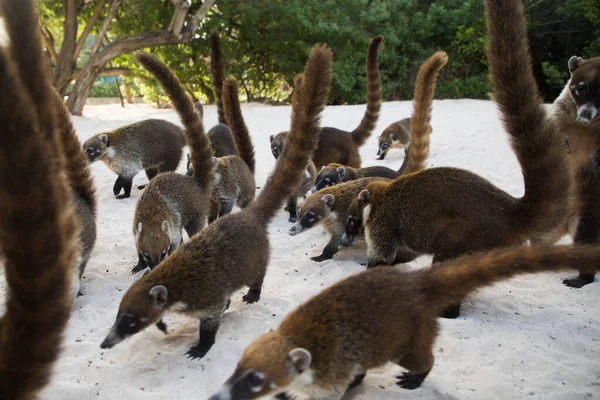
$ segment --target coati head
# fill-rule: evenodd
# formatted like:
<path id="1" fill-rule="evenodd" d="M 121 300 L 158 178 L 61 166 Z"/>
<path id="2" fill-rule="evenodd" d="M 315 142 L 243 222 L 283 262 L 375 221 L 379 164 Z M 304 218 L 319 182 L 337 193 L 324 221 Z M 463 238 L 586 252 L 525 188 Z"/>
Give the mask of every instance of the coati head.
<path id="1" fill-rule="evenodd" d="M 148 291 L 144 287 L 145 274 L 126 292 L 120 304 L 116 320 L 100 347 L 104 349 L 111 348 L 127 338 L 141 331 L 151 325 L 156 324 L 160 328 L 162 316 L 166 310 L 167 306 L 168 291 L 166 287 L 161 285 L 152 286 Z"/>
<path id="2" fill-rule="evenodd" d="M 191 165 L 191 157 L 190 153 L 187 153 L 186 174 L 186 175 L 191 176 L 193 175 L 193 168 Z"/>
<path id="3" fill-rule="evenodd" d="M 277 159 L 278 159 L 280 155 L 281 154 L 286 140 L 286 136 L 289 132 L 281 132 L 276 135 L 271 135 L 270 137 L 271 151 L 276 160 Z"/>
<path id="4" fill-rule="evenodd" d="M 340 243 L 344 246 L 349 246 L 353 243 L 355 236 L 361 232 L 362 228 L 363 211 L 366 204 L 368 204 L 370 197 L 370 192 L 366 190 L 362 190 L 357 198 L 353 200 L 348 209 L 348 216 L 346 221 L 345 230 Z"/>
<path id="5" fill-rule="evenodd" d="M 293 236 L 311 228 L 317 224 L 323 219 L 328 217 L 335 203 L 335 197 L 331 194 L 314 193 L 305 199 L 301 204 L 298 218 L 295 224 L 289 229 L 288 234 Z"/>
<path id="6" fill-rule="evenodd" d="M 147 223 L 139 222 L 133 227 L 133 233 L 136 240 L 136 244 L 139 255 L 151 269 L 155 267 L 167 257 L 170 253 L 170 249 L 172 241 L 169 222 L 165 220 L 160 224 L 159 230 Z"/>
<path id="7" fill-rule="evenodd" d="M 377 153 L 378 156 L 381 156 L 380 159 L 384 158 L 387 151 L 397 140 L 394 133 L 390 130 L 386 129 L 379 137 L 379 145 Z"/>
<path id="8" fill-rule="evenodd" d="M 316 180 L 316 184 L 311 189 L 311 193 L 314 193 L 324 188 L 336 185 L 343 182 L 343 180 L 346 175 L 346 168 L 339 164 L 332 163 L 326 166 L 322 167 L 317 176 Z"/>
<path id="9" fill-rule="evenodd" d="M 90 163 L 97 161 L 101 157 L 106 153 L 109 142 L 109 138 L 107 134 L 102 134 L 89 138 L 83 145 L 83 149 Z"/>
<path id="10" fill-rule="evenodd" d="M 569 86 L 570 91 L 577 105 L 577 120 L 582 123 L 589 124 L 598 116 L 598 111 L 600 108 L 600 57 L 584 60 L 579 57 L 572 57 L 569 61 L 569 70 L 571 74 L 571 78 Z"/>
<path id="11" fill-rule="evenodd" d="M 272 331 L 260 337 L 247 347 L 233 374 L 225 383 L 221 391 L 208 399 L 211 400 L 249 400 L 284 392 L 286 388 L 300 381 L 311 381 L 313 372 L 310 368 L 312 356 L 308 350 L 296 347 L 276 331 Z"/>

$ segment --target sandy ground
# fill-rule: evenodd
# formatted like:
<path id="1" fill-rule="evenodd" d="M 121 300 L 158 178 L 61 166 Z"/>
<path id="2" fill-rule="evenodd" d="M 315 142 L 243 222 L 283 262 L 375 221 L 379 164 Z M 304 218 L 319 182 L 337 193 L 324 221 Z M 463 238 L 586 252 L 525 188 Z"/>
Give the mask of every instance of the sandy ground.
<path id="1" fill-rule="evenodd" d="M 165 318 L 170 332 L 166 335 L 152 327 L 109 350 L 101 350 L 99 345 L 113 323 L 121 297 L 136 278 L 129 273 L 137 259 L 131 228 L 133 212 L 141 192 L 134 188 L 130 199 L 116 200 L 111 192 L 116 176 L 104 164 L 96 163 L 92 167 L 98 190 L 99 208 L 98 241 L 83 280 L 83 295 L 77 299 L 64 342 L 64 349 L 51 384 L 41 395 L 41 399 L 205 399 L 216 391 L 233 370 L 244 348 L 259 335 L 276 326 L 287 312 L 326 286 L 364 269 L 358 262 L 366 261 L 364 241 L 352 249 L 343 250 L 332 260 L 320 263 L 309 260 L 309 256 L 318 255 L 329 239 L 320 226 L 295 237 L 288 236 L 287 214 L 281 211 L 270 227 L 272 255 L 260 302 L 250 306 L 241 303 L 242 292 L 233 296 L 231 306 L 225 314 L 215 344 L 206 357 L 199 361 L 188 360 L 183 354 L 198 341 L 198 321 L 174 315 Z M 576 291 L 563 286 L 561 280 L 573 273 L 520 277 L 474 293 L 464 303 L 462 316 L 456 320 L 441 320 L 442 330 L 435 346 L 435 367 L 420 389 L 409 391 L 396 387 L 394 378 L 402 369 L 391 364 L 369 373 L 362 386 L 347 395 L 351 399 L 487 399 L 491 398 L 576 399 L 600 397 L 600 307 L 598 303 L 598 282 Z M 508 145 L 493 102 L 462 100 L 458 101 L 435 101 L 433 111 L 430 166 L 458 166 L 476 172 L 515 196 L 523 193 L 522 177 L 516 159 Z M 243 104 L 243 111 L 254 142 L 257 158 L 257 186 L 262 186 L 274 164 L 269 145 L 269 135 L 288 129 L 290 108 Z M 156 110 L 144 105 L 87 106 L 83 117 L 74 117 L 75 124 L 82 141 L 93 134 L 152 116 L 180 123 L 174 111 Z M 389 123 L 411 115 L 411 102 L 384 103 L 376 132 L 361 150 L 364 166 L 379 164 L 399 168 L 404 152 L 393 149 L 384 161 L 376 161 L 377 136 Z M 358 125 L 365 106 L 327 107 L 323 124 L 349 130 Z M 216 122 L 216 108 L 208 105 L 205 109 L 205 123 L 208 128 Z M 422 257 L 404 268 L 415 268 L 428 265 L 430 258 Z M 146 177 L 140 173 L 133 184 L 145 183 Z"/>

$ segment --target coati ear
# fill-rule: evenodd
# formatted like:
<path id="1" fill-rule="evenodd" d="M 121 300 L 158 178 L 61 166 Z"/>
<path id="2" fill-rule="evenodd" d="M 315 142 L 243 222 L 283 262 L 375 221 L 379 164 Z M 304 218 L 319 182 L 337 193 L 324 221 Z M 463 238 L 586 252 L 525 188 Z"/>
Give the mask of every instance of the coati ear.
<path id="1" fill-rule="evenodd" d="M 568 65 L 570 73 L 573 74 L 579 67 L 584 61 L 581 57 L 575 56 L 574 56 L 569 59 Z"/>
<path id="2" fill-rule="evenodd" d="M 270 135 L 270 142 L 272 142 L 274 140 L 275 136 L 276 135 Z"/>
<path id="3" fill-rule="evenodd" d="M 108 145 L 108 135 L 106 134 L 102 134 L 99 136 L 99 140 Z"/>
<path id="4" fill-rule="evenodd" d="M 321 200 L 328 206 L 331 207 L 334 205 L 335 201 L 335 197 L 331 194 L 327 194 L 323 196 Z"/>
<path id="5" fill-rule="evenodd" d="M 161 225 L 161 228 L 163 232 L 167 232 L 169 229 L 169 222 L 165 220 L 164 220 Z"/>
<path id="6" fill-rule="evenodd" d="M 367 190 L 362 190 L 359 194 L 357 198 L 365 204 L 368 204 L 371 198 L 371 194 L 370 191 Z"/>
<path id="7" fill-rule="evenodd" d="M 143 225 L 141 221 L 140 221 L 137 226 L 137 232 L 138 234 L 142 232 L 142 227 Z"/>
<path id="8" fill-rule="evenodd" d="M 339 167 L 335 169 L 340 176 L 342 180 L 345 176 L 346 174 L 346 169 L 343 167 Z"/>
<path id="9" fill-rule="evenodd" d="M 159 285 L 151 288 L 149 292 L 149 296 L 151 299 L 152 304 L 158 306 L 162 308 L 164 307 L 167 301 L 168 291 L 166 287 L 161 285 Z"/>
<path id="10" fill-rule="evenodd" d="M 296 373 L 300 374 L 307 370 L 310 366 L 312 359 L 311 353 L 307 350 L 302 348 L 295 348 L 290 351 L 288 355 L 288 361 L 293 369 Z"/>

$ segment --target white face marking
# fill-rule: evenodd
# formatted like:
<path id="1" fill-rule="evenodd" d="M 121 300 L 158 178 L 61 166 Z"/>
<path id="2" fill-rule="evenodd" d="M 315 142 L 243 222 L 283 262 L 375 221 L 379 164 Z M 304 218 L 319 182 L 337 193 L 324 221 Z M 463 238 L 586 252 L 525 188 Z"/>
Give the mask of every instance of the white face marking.
<path id="1" fill-rule="evenodd" d="M 597 108 L 592 104 L 587 103 L 583 105 L 578 108 L 577 113 L 577 120 L 580 122 L 588 124 L 589 123 L 595 118 L 598 112 Z M 585 117 L 582 116 L 585 115 Z M 590 117 L 589 119 L 587 118 Z"/>
<path id="2" fill-rule="evenodd" d="M 109 148 L 106 148 L 105 156 L 108 158 L 114 158 L 116 154 L 114 149 L 111 147 L 107 147 Z"/>
<path id="3" fill-rule="evenodd" d="M 339 215 L 335 212 L 330 212 L 328 216 L 329 219 L 333 221 L 336 221 L 339 217 Z"/>
<path id="4" fill-rule="evenodd" d="M 311 176 L 309 171 L 307 170 L 309 169 L 307 169 L 304 174 L 304 175 L 306 178 L 310 178 Z"/>
<path id="5" fill-rule="evenodd" d="M 175 312 L 183 312 L 187 310 L 188 310 L 189 306 L 188 304 L 181 301 L 178 301 L 171 306 L 170 309 Z"/>

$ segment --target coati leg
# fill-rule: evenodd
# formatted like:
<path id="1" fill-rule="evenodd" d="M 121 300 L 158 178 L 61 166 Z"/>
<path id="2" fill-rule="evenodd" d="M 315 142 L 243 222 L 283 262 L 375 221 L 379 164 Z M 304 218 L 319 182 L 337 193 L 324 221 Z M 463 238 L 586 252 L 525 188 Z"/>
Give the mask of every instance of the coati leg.
<path id="1" fill-rule="evenodd" d="M 389 150 L 384 150 L 386 151 L 383 151 L 377 160 L 384 160 L 384 159 L 387 154 L 387 151 Z"/>
<path id="2" fill-rule="evenodd" d="M 210 224 L 216 220 L 219 216 L 221 207 L 221 203 L 219 201 L 215 202 L 211 201 L 208 219 L 208 223 Z"/>
<path id="3" fill-rule="evenodd" d="M 234 200 L 230 198 L 225 197 L 221 197 L 223 198 L 220 198 L 220 206 L 219 217 L 231 213 L 232 210 L 235 204 Z"/>
<path id="4" fill-rule="evenodd" d="M 129 198 L 131 193 L 132 183 L 133 177 L 129 178 L 122 175 L 119 175 L 113 187 L 113 192 L 117 199 Z M 120 195 L 121 189 L 124 189 L 124 194 Z"/>
<path id="5" fill-rule="evenodd" d="M 291 196 L 293 197 L 288 198 L 287 205 L 287 211 L 289 212 L 290 216 L 288 221 L 294 224 L 297 220 L 297 199 L 295 196 Z"/>
<path id="6" fill-rule="evenodd" d="M 251 285 L 250 286 L 248 291 L 246 295 L 243 296 L 243 302 L 246 302 L 247 304 L 251 304 L 259 301 L 264 277 L 263 275 L 257 282 Z"/>
<path id="7" fill-rule="evenodd" d="M 206 355 L 215 342 L 215 338 L 220 324 L 220 315 L 214 316 L 200 317 L 199 343 L 195 346 L 191 347 L 186 354 L 191 359 L 200 359 Z"/>
<path id="8" fill-rule="evenodd" d="M 411 251 L 410 250 L 407 250 L 403 251 L 398 251 L 395 258 L 393 262 L 393 265 L 411 262 L 419 256 L 419 254 Z"/>
<path id="9" fill-rule="evenodd" d="M 593 209 L 593 207 L 589 207 L 582 214 L 578 224 L 574 242 L 578 244 L 593 244 L 598 243 L 598 238 L 600 230 L 600 213 Z M 595 277 L 596 266 L 582 266 L 579 271 L 579 276 L 574 278 L 566 279 L 562 282 L 567 286 L 574 288 L 580 288 L 594 281 Z"/>
<path id="10" fill-rule="evenodd" d="M 371 237 L 367 244 L 369 244 L 367 252 L 368 260 L 367 265 L 367 269 L 376 267 L 380 265 L 389 265 L 393 263 L 396 258 L 396 253 L 399 246 L 397 244 L 397 240 L 393 235 L 384 233 L 379 229 L 376 237 Z"/>
<path id="11" fill-rule="evenodd" d="M 148 267 L 142 256 L 139 253 L 138 256 L 138 261 L 137 265 L 132 268 L 132 274 L 145 270 Z"/>
<path id="12" fill-rule="evenodd" d="M 425 326 L 421 326 L 420 333 L 415 334 L 416 341 L 410 349 L 410 352 L 403 354 L 397 362 L 397 364 L 409 370 L 396 377 L 398 380 L 397 385 L 405 389 L 412 390 L 419 387 L 430 372 L 434 364 L 434 356 L 432 351 L 436 336 L 437 330 L 437 323 L 434 319 Z M 434 325 L 433 329 L 430 324 Z"/>
<path id="13" fill-rule="evenodd" d="M 330 259 L 337 253 L 341 244 L 341 234 L 333 234 L 329 242 L 323 250 L 322 254 L 318 256 L 312 257 L 311 256 L 311 260 L 319 262 Z"/>
<path id="14" fill-rule="evenodd" d="M 201 225 L 202 223 L 199 216 L 188 222 L 188 223 L 184 228 L 190 239 L 193 236 L 201 230 Z"/>
<path id="15" fill-rule="evenodd" d="M 349 391 L 355 388 L 361 384 L 366 376 L 366 372 L 361 372 L 363 373 L 355 374 L 353 377 L 348 386 L 347 391 Z"/>
<path id="16" fill-rule="evenodd" d="M 164 172 L 175 171 L 176 170 L 181 160 L 181 153 L 177 155 L 180 157 L 178 157 L 175 155 L 169 159 L 165 160 L 160 166 L 159 164 L 158 171 L 160 173 Z"/>
<path id="17" fill-rule="evenodd" d="M 145 172 L 149 181 L 153 179 L 158 173 L 158 168 L 154 167 L 156 168 L 149 168 L 145 170 Z M 139 185 L 138 184 L 137 189 L 140 190 L 144 189 L 147 185 L 145 184 L 143 185 Z"/>
<path id="18" fill-rule="evenodd" d="M 454 319 L 460 316 L 461 302 L 453 304 L 446 307 L 441 313 L 440 317 L 450 319 Z M 432 263 L 438 263 L 454 258 L 466 252 L 453 251 L 451 256 L 446 254 L 443 255 L 437 254 L 434 255 Z"/>

